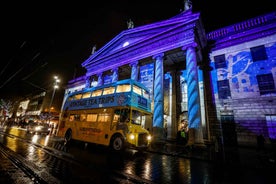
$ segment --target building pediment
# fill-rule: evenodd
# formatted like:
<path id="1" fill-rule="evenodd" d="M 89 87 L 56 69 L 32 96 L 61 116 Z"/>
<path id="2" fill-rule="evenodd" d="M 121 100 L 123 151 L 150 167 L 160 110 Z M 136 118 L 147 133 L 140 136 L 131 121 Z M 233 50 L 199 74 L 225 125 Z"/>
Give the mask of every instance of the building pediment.
<path id="1" fill-rule="evenodd" d="M 91 75 L 96 74 L 102 72 L 102 69 L 106 70 L 110 69 L 145 58 L 152 56 L 161 52 L 165 52 L 177 48 L 194 43 L 195 41 L 194 31 L 199 22 L 199 13 L 192 13 L 191 11 L 187 11 L 181 13 L 178 15 L 169 19 L 142 26 L 129 29 L 122 31 L 122 32 L 93 54 L 85 61 L 81 65 L 87 69 L 87 75 Z"/>

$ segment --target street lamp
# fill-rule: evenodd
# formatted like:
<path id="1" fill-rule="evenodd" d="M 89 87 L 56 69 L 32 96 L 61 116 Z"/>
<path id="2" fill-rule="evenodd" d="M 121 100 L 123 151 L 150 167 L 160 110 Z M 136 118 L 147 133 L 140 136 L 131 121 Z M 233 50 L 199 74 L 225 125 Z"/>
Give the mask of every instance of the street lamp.
<path id="1" fill-rule="evenodd" d="M 51 108 L 55 93 L 56 89 L 57 89 L 59 88 L 58 83 L 60 82 L 60 78 L 59 80 L 58 76 L 54 76 L 54 83 L 53 88 L 54 88 L 51 99 L 49 106 L 49 111 L 48 109 L 50 115 Z"/>

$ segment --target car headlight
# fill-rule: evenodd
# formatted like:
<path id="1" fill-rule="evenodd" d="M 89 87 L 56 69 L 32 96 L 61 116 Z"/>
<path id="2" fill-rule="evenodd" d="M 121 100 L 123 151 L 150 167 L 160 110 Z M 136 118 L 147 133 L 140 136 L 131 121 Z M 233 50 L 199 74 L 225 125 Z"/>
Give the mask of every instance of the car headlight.
<path id="1" fill-rule="evenodd" d="M 134 134 L 130 134 L 129 138 L 130 136 L 130 140 L 134 140 L 135 138 Z"/>
<path id="2" fill-rule="evenodd" d="M 148 135 L 147 138 L 148 141 L 150 141 L 152 137 L 150 136 L 152 135 Z"/>
<path id="3" fill-rule="evenodd" d="M 35 126 L 35 131 L 40 131 L 41 129 L 40 125 L 39 127 L 38 125 L 36 128 Z"/>

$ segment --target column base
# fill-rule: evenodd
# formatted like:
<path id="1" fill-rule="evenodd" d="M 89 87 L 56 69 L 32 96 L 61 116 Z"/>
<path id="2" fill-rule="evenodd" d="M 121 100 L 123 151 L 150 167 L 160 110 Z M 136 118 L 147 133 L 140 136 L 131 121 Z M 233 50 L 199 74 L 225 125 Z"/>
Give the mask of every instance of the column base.
<path id="1" fill-rule="evenodd" d="M 164 141 L 163 130 L 163 128 L 157 127 L 153 127 L 153 142 L 157 142 Z"/>

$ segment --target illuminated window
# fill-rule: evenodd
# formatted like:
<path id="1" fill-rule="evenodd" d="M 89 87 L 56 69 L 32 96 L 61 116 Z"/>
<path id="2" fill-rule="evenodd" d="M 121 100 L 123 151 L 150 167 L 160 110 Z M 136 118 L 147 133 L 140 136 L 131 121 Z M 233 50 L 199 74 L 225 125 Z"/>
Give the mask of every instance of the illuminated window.
<path id="1" fill-rule="evenodd" d="M 142 93 L 144 98 L 149 99 L 149 92 L 143 89 L 142 88 Z"/>
<path id="2" fill-rule="evenodd" d="M 229 81 L 227 80 L 223 80 L 221 81 L 217 81 L 218 87 L 219 100 L 220 99 L 228 99 L 228 97 L 231 97 L 230 89 L 229 85 Z"/>
<path id="3" fill-rule="evenodd" d="M 214 57 L 215 65 L 215 67 L 216 69 L 221 68 L 225 68 L 226 67 L 226 63 L 225 56 L 223 53 L 223 55 L 219 55 Z"/>
<path id="4" fill-rule="evenodd" d="M 114 122 L 119 122 L 120 115 L 114 114 L 113 121 Z"/>
<path id="5" fill-rule="evenodd" d="M 109 94 L 113 94 L 115 90 L 115 87 L 107 87 L 109 88 L 104 88 L 103 95 Z"/>
<path id="6" fill-rule="evenodd" d="M 110 114 L 105 114 L 107 113 L 103 114 L 99 114 L 98 117 L 98 122 L 108 122 L 112 119 L 111 118 Z"/>
<path id="7" fill-rule="evenodd" d="M 266 53 L 266 49 L 265 49 L 264 45 L 259 46 L 250 48 L 251 53 L 253 62 L 259 61 L 262 60 L 267 60 L 268 58 Z"/>
<path id="8" fill-rule="evenodd" d="M 118 85 L 117 88 L 116 92 L 118 93 L 123 92 L 129 92 L 130 90 L 131 89 L 129 84 L 126 84 L 122 85 Z"/>
<path id="9" fill-rule="evenodd" d="M 70 101 L 74 99 L 73 96 L 69 96 L 71 97 L 68 97 L 68 101 Z"/>
<path id="10" fill-rule="evenodd" d="M 138 93 L 136 94 L 141 95 L 141 88 L 135 85 L 133 85 L 133 92 Z"/>
<path id="11" fill-rule="evenodd" d="M 272 74 L 271 73 L 269 74 L 257 75 L 257 78 L 260 94 L 261 95 L 274 93 L 276 92 L 273 78 Z"/>
<path id="12" fill-rule="evenodd" d="M 86 114 L 81 114 L 80 117 L 80 121 L 86 121 Z"/>
<path id="13" fill-rule="evenodd" d="M 97 114 L 87 114 L 87 118 L 86 116 L 87 120 L 87 121 L 92 122 L 96 122 L 97 118 Z"/>
<path id="14" fill-rule="evenodd" d="M 83 94 L 76 94 L 74 97 L 74 99 L 78 100 L 81 99 L 82 95 Z"/>
<path id="15" fill-rule="evenodd" d="M 92 92 L 92 97 L 99 96 L 103 95 L 102 94 L 102 90 L 96 90 Z"/>
<path id="16" fill-rule="evenodd" d="M 91 92 L 87 92 L 83 94 L 82 98 L 89 98 L 91 96 Z"/>
<path id="17" fill-rule="evenodd" d="M 69 117 L 69 121 L 74 121 L 74 115 L 70 115 Z"/>

